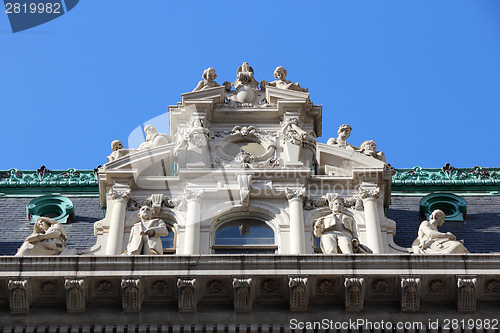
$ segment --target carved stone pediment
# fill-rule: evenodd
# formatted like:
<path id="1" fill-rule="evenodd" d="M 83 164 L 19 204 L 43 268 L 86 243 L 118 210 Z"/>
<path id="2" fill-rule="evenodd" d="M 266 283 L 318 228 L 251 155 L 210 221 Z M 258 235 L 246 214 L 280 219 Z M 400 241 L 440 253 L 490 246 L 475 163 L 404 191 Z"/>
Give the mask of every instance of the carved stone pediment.
<path id="1" fill-rule="evenodd" d="M 225 99 L 225 89 L 224 85 L 219 87 L 211 88 L 198 91 L 195 91 L 187 93 L 181 94 L 181 105 L 185 105 L 187 101 L 196 100 L 208 100 L 212 101 L 212 103 L 216 104 L 223 103 Z"/>

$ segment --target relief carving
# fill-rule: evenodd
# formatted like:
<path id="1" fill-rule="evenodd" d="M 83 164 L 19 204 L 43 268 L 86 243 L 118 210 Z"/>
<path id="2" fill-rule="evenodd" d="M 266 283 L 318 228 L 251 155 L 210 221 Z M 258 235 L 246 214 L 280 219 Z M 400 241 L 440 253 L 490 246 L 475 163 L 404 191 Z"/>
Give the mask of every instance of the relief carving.
<path id="1" fill-rule="evenodd" d="M 307 288 L 306 290 L 308 280 L 307 278 L 295 277 L 289 277 L 290 299 L 290 311 L 298 312 L 301 311 L 307 311 L 308 307 L 308 301 Z"/>
<path id="2" fill-rule="evenodd" d="M 141 309 L 141 302 L 142 304 L 140 289 L 140 279 L 128 278 L 122 278 L 121 282 L 122 294 L 122 305 L 124 312 L 139 312 Z"/>
<path id="3" fill-rule="evenodd" d="M 9 279 L 8 286 L 9 291 L 10 289 L 10 308 L 12 314 L 28 314 L 30 306 L 29 289 L 28 291 L 29 284 L 28 279 Z"/>
<path id="4" fill-rule="evenodd" d="M 252 298 L 251 289 L 253 285 L 253 281 L 252 278 L 234 278 L 232 283 L 234 290 L 234 307 L 235 311 L 252 311 Z"/>
<path id="5" fill-rule="evenodd" d="M 457 280 L 458 291 L 457 294 L 457 307 L 459 312 L 472 312 L 476 311 L 476 296 L 477 278 L 459 277 Z"/>
<path id="6" fill-rule="evenodd" d="M 401 310 L 404 312 L 418 312 L 420 304 L 420 297 L 421 279 L 418 277 L 401 277 Z"/>
<path id="7" fill-rule="evenodd" d="M 345 307 L 346 311 L 359 312 L 363 311 L 364 299 L 364 278 L 345 278 L 344 284 L 345 288 Z"/>
<path id="8" fill-rule="evenodd" d="M 184 278 L 179 278 L 177 284 L 178 289 L 179 293 L 178 303 L 179 311 L 182 312 L 196 312 L 196 302 L 195 293 L 196 279 Z"/>
<path id="9" fill-rule="evenodd" d="M 66 304 L 68 313 L 81 313 L 85 312 L 86 301 L 85 292 L 85 283 L 84 279 L 66 279 L 64 284 L 66 291 Z"/>

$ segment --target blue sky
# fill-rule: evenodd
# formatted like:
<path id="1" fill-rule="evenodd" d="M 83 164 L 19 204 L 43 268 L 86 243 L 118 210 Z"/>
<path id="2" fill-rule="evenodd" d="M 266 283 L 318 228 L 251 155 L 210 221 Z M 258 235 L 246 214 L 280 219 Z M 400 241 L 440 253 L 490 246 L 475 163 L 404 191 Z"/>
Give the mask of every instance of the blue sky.
<path id="1" fill-rule="evenodd" d="M 206 67 L 216 68 L 219 83 L 234 80 L 237 67 L 246 60 L 254 68 L 257 81 L 272 80 L 273 69 L 282 64 L 288 71 L 288 78 L 308 88 L 313 103 L 323 105 L 323 136 L 317 140 L 324 142 L 335 135 L 339 125 L 347 123 L 354 128 L 349 142 L 356 145 L 367 139 L 375 140 L 390 164 L 397 168 L 418 166 L 439 168 L 448 162 L 456 167 L 500 167 L 500 154 L 497 143 L 500 120 L 500 0 L 410 0 L 256 1 L 251 2 L 135 0 L 82 0 L 73 10 L 57 19 L 30 30 L 12 34 L 6 13 L 0 13 L 0 61 L 2 68 L 0 77 L 1 147 L 0 170 L 15 168 L 23 170 L 36 169 L 43 165 L 54 170 L 73 168 L 90 169 L 106 162 L 112 140 L 120 138 L 126 145 L 132 132 L 154 118 L 158 128 L 165 127 L 167 107 L 180 101 L 180 94 L 193 90 Z"/>

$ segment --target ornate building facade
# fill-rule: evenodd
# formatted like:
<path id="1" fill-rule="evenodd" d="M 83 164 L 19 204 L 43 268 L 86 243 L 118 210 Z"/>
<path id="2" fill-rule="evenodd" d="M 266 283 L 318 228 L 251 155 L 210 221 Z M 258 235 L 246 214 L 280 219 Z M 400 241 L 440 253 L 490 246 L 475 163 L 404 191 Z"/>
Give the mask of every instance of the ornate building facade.
<path id="1" fill-rule="evenodd" d="M 5 170 L 0 178 L 0 220 L 7 232 L 2 237 L 0 264 L 0 329 L 27 332 L 198 332 L 381 331 L 457 330 L 456 321 L 466 330 L 478 329 L 497 330 L 500 293 L 499 236 L 500 171 L 496 169 L 456 169 L 448 165 L 438 170 L 407 169 L 394 171 L 372 140 L 364 141 L 359 147 L 347 142 L 352 127 L 341 124 L 338 137 L 321 144 L 322 106 L 313 104 L 306 88 L 286 79 L 287 71 L 281 66 L 274 71 L 275 81 L 257 82 L 253 68 L 246 62 L 237 71 L 236 80 L 218 85 L 214 68 L 208 68 L 193 92 L 182 94 L 179 104 L 169 107 L 169 134 L 158 133 L 153 126 L 145 126 L 146 141 L 134 150 L 114 141 L 108 163 L 93 171 Z"/>

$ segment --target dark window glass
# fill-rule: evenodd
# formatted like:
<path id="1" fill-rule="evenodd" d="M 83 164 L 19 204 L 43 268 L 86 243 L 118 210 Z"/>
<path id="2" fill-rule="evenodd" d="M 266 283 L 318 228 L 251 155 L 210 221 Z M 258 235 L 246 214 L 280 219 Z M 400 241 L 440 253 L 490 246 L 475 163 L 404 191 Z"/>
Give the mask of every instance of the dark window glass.
<path id="1" fill-rule="evenodd" d="M 275 245 L 274 236 L 274 232 L 265 222 L 248 219 L 240 219 L 240 220 L 229 222 L 225 224 L 217 230 L 215 240 L 215 245 L 230 245 L 234 246 L 251 245 Z"/>

